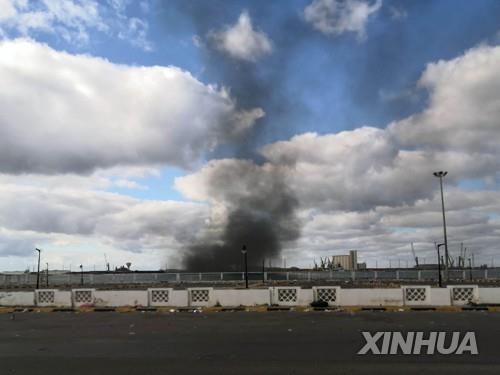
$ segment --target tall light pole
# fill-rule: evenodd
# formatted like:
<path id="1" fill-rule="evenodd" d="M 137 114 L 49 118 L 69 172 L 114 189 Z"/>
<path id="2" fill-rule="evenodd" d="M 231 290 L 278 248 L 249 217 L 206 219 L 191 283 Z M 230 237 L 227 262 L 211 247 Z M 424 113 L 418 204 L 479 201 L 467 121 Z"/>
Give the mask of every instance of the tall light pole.
<path id="1" fill-rule="evenodd" d="M 38 253 L 38 262 L 37 277 L 37 281 L 36 288 L 39 289 L 40 273 L 40 266 L 41 250 L 37 248 L 35 249 Z"/>
<path id="2" fill-rule="evenodd" d="M 447 175 L 448 171 L 440 171 L 432 173 L 434 176 L 439 178 L 440 184 L 441 200 L 442 206 L 443 228 L 444 236 L 445 258 L 445 277 L 448 282 L 449 277 L 448 266 L 449 261 L 448 248 L 447 237 L 446 226 L 445 207 L 444 203 L 443 184 L 443 178 Z"/>
<path id="3" fill-rule="evenodd" d="M 438 279 L 439 287 L 442 287 L 441 268 L 440 251 L 439 252 L 440 247 L 444 245 L 443 243 L 436 245 L 438 257 Z"/>
<path id="4" fill-rule="evenodd" d="M 247 249 L 245 245 L 244 244 L 241 251 L 244 257 L 244 263 L 245 281 L 245 288 L 248 289 L 248 277 L 247 260 Z"/>
<path id="5" fill-rule="evenodd" d="M 81 271 L 80 273 L 81 275 L 80 285 L 83 286 L 84 282 L 83 271 L 83 267 L 82 263 L 79 267 Z"/>

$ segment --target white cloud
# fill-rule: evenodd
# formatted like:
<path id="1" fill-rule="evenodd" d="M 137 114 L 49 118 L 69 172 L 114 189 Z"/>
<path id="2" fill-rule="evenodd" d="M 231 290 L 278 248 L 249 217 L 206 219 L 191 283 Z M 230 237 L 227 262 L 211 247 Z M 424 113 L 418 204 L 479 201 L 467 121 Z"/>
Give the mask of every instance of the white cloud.
<path id="1" fill-rule="evenodd" d="M 148 40 L 147 35 L 149 26 L 146 21 L 135 17 L 128 17 L 127 8 L 131 3 L 127 1 L 118 1 L 100 2 L 93 0 L 0 0 L 0 35 L 20 36 L 29 37 L 41 32 L 54 35 L 62 38 L 71 45 L 84 46 L 89 44 L 93 32 L 103 33 L 126 41 L 146 51 L 150 51 L 154 48 L 152 42 Z"/>
<path id="2" fill-rule="evenodd" d="M 99 6 L 97 2 L 93 1 L 46 0 L 38 2 L 3 0 L 5 2 L 10 3 L 10 9 L 15 11 L 9 13 L 9 17 L 3 17 L 3 22 L 0 22 L 0 27 L 16 30 L 21 34 L 26 36 L 35 31 L 42 31 L 59 35 L 67 41 L 81 44 L 88 42 L 89 38 L 88 29 L 94 29 L 103 31 L 108 28 L 99 13 Z"/>
<path id="3" fill-rule="evenodd" d="M 315 0 L 305 8 L 304 13 L 305 20 L 309 23 L 316 29 L 327 35 L 336 36 L 348 32 L 353 32 L 357 34 L 359 39 L 365 36 L 366 25 L 370 17 L 378 11 L 382 5 L 382 0 L 377 0 L 373 3 L 363 0 Z"/>
<path id="4" fill-rule="evenodd" d="M 407 11 L 403 8 L 396 7 L 394 6 L 390 6 L 389 9 L 391 16 L 392 19 L 397 20 L 402 20 L 408 17 L 408 15 Z"/>
<path id="5" fill-rule="evenodd" d="M 123 28 L 123 30 L 118 33 L 118 37 L 123 40 L 130 41 L 131 44 L 140 48 L 146 51 L 153 51 L 153 43 L 149 41 L 147 37 L 149 25 L 145 21 L 135 17 L 127 19 L 127 26 Z"/>
<path id="6" fill-rule="evenodd" d="M 13 1 L 11 0 L 0 0 L 0 22 L 7 19 L 14 17 L 17 13 L 17 10 L 15 5 Z"/>
<path id="7" fill-rule="evenodd" d="M 29 40 L 0 41 L 0 172 L 12 173 L 35 172 L 48 173 L 88 172 L 100 167 L 106 168 L 121 165 L 135 165 L 168 164 L 186 167 L 192 166 L 209 150 L 248 129 L 263 114 L 262 110 L 239 111 L 234 102 L 225 90 L 203 84 L 186 72 L 174 67 L 141 67 L 117 65 L 102 59 L 84 55 L 71 55 Z"/>
<path id="8" fill-rule="evenodd" d="M 442 61 L 428 64 L 418 83 L 420 87 L 428 90 L 430 95 L 428 108 L 421 113 L 390 125 L 389 129 L 403 145 L 412 147 L 416 146 L 458 150 L 470 153 L 491 154 L 499 157 L 498 139 L 500 139 L 500 128 L 498 120 L 500 116 L 500 101 L 498 97 L 500 90 L 500 46 L 493 47 L 484 45 L 467 51 L 463 55 L 448 61 Z"/>
<path id="9" fill-rule="evenodd" d="M 57 245 L 55 239 L 65 238 L 71 242 L 91 242 L 98 241 L 111 247 L 136 252 L 155 250 L 166 252 L 179 249 L 189 238 L 193 238 L 209 219 L 206 205 L 193 203 L 169 201 L 143 201 L 125 196 L 101 191 L 94 191 L 76 188 L 48 188 L 15 184 L 0 184 L 0 232 L 9 233 L 9 242 L 13 242 L 14 232 L 23 246 L 0 247 L 0 256 L 11 255 L 23 256 L 32 251 L 34 246 L 51 241 L 53 245 Z"/>
<path id="10" fill-rule="evenodd" d="M 241 60 L 254 62 L 267 55 L 272 52 L 272 42 L 264 32 L 254 29 L 251 19 L 247 11 L 243 11 L 239 17 L 237 23 L 220 31 L 210 33 L 209 37 L 213 42 L 216 48 L 233 58 Z"/>

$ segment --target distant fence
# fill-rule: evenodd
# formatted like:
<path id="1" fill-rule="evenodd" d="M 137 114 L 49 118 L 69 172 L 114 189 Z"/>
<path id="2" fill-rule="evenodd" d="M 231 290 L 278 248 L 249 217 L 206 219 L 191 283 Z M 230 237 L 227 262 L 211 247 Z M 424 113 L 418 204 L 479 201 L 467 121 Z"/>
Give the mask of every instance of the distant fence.
<path id="1" fill-rule="evenodd" d="M 438 270 L 361 270 L 359 271 L 308 271 L 272 272 L 250 272 L 248 276 L 250 281 L 300 281 L 304 282 L 327 281 L 438 281 Z M 148 284 L 146 285 L 172 283 L 213 283 L 236 282 L 244 280 L 244 272 L 179 273 L 139 273 L 132 272 L 128 273 L 105 273 L 99 274 L 83 273 L 83 285 Z M 500 268 L 490 268 L 488 269 L 479 269 L 449 270 L 450 281 L 491 280 L 500 280 Z M 0 287 L 19 286 L 36 286 L 37 275 L 32 274 L 0 274 Z M 82 284 L 82 275 L 78 273 L 49 275 L 49 286 L 78 285 Z M 40 287 L 45 286 L 47 282 L 45 273 L 41 273 Z"/>

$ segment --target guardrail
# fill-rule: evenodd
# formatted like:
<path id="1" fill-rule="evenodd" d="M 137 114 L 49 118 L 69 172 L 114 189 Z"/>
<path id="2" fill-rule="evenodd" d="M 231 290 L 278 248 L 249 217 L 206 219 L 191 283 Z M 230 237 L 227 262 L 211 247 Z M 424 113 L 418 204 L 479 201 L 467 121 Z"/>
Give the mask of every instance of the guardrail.
<path id="1" fill-rule="evenodd" d="M 243 281 L 245 276 L 243 272 L 177 273 L 141 273 L 132 272 L 128 273 L 100 273 L 86 273 L 82 275 L 78 273 L 58 274 L 50 275 L 47 284 L 46 273 L 41 274 L 40 286 L 73 286 L 82 285 L 86 286 L 128 284 L 145 284 L 149 285 L 171 283 L 231 283 Z M 249 272 L 249 281 L 262 281 L 266 282 L 277 281 L 303 281 L 310 282 L 335 281 L 403 281 L 434 282 L 438 280 L 438 270 L 408 270 L 371 270 L 349 271 L 300 271 L 278 272 Z M 488 268 L 490 269 L 454 270 L 449 271 L 450 281 L 462 281 L 500 280 L 500 268 Z M 37 275 L 32 273 L 11 275 L 7 274 L 0 274 L 0 287 L 19 286 L 35 286 Z"/>

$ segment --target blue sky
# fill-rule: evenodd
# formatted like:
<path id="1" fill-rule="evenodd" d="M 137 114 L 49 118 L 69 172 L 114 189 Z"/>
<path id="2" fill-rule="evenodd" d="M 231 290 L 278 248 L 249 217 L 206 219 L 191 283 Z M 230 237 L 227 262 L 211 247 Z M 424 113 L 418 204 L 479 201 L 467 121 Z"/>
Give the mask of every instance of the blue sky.
<path id="1" fill-rule="evenodd" d="M 367 21 L 365 37 L 361 40 L 353 33 L 347 33 L 335 38 L 313 31 L 300 14 L 309 1 L 290 1 L 285 5 L 279 2 L 217 1 L 203 3 L 195 1 L 167 1 L 137 2 L 123 2 L 123 13 L 126 17 L 140 19 L 148 24 L 146 40 L 151 43 L 151 51 L 132 46 L 128 39 L 121 40 L 95 29 L 88 30 L 90 42 L 82 45 L 66 41 L 56 34 L 35 31 L 31 36 L 58 49 L 78 54 L 84 53 L 102 57 L 119 64 L 155 66 L 177 66 L 188 71 L 203 82 L 233 87 L 226 71 L 222 71 L 218 62 L 220 55 L 193 43 L 193 38 L 234 23 L 243 9 L 248 11 L 255 25 L 276 42 L 273 54 L 254 67 L 258 76 L 280 79 L 277 95 L 290 97 L 292 110 L 284 113 L 266 109 L 266 124 L 255 141 L 255 147 L 305 132 L 329 133 L 355 128 L 362 125 L 384 127 L 392 121 L 403 118 L 422 109 L 426 101 L 426 91 L 415 87 L 415 83 L 429 62 L 449 59 L 480 43 L 485 43 L 497 37 L 500 5 L 497 1 L 385 1 L 381 10 Z M 180 194 L 173 189 L 173 179 L 183 174 L 182 170 L 163 167 L 161 175 L 142 179 L 140 183 L 149 187 L 146 192 L 133 189 L 110 189 L 114 191 L 146 199 L 178 199 Z M 223 147 L 212 154 L 216 157 L 229 157 L 235 150 L 231 147 Z M 247 63 L 232 62 L 224 67 L 236 71 Z M 113 16 L 112 5 L 101 1 L 102 10 Z M 21 35 L 14 30 L 7 34 L 12 37 Z M 253 102 L 262 105 L 257 98 Z M 301 108 L 296 113 L 293 108 Z"/>
<path id="2" fill-rule="evenodd" d="M 495 121 L 498 83 L 494 64 L 500 39 L 500 1 L 466 1 L 314 0 L 288 1 L 86 1 L 54 0 L 34 1 L 0 0 L 0 40 L 5 51 L 1 74 L 13 71 L 8 53 L 16 60 L 24 53 L 34 64 L 21 67 L 3 83 L 16 89 L 0 92 L 0 107 L 12 109 L 0 123 L 8 153 L 0 155 L 0 187 L 29 186 L 55 200 L 51 210 L 68 205 L 68 211 L 83 209 L 66 202 L 67 194 L 95 194 L 110 205 L 72 225 L 43 230 L 23 219 L 13 226 L 0 224 L 0 254 L 10 259 L 8 269 L 25 263 L 26 251 L 4 250 L 18 246 L 14 238 L 26 236 L 21 243 L 43 243 L 50 247 L 88 249 L 98 244 L 119 254 L 153 254 L 180 263 L 187 236 L 181 228 L 163 235 L 156 231 L 160 224 L 98 223 L 118 215 L 118 207 L 128 207 L 127 215 L 141 215 L 151 208 L 147 202 L 158 203 L 148 220 L 162 221 L 167 212 L 178 218 L 183 205 L 199 239 L 224 227 L 216 223 L 244 199 L 226 187 L 246 178 L 234 174 L 217 190 L 212 179 L 225 159 L 242 168 L 241 160 L 250 160 L 253 169 L 263 173 L 265 162 L 277 169 L 294 167 L 292 181 L 286 183 L 300 202 L 295 215 L 303 219 L 301 236 L 283 241 L 280 250 L 299 264 L 308 264 L 303 259 L 358 246 L 370 263 L 387 249 L 386 257 L 405 257 L 405 242 L 412 240 L 426 252 L 433 252 L 426 244 L 439 233 L 439 225 L 429 225 L 427 216 L 437 193 L 435 181 L 421 180 L 435 168 L 453 168 L 448 179 L 452 211 L 456 211 L 456 241 L 465 236 L 476 239 L 478 248 L 490 258 L 498 231 L 497 198 L 499 179 L 494 139 L 499 127 Z M 354 237 L 323 233 L 323 221 L 338 224 Z M 29 160 L 23 150 L 57 138 L 52 146 L 35 151 Z M 364 244 L 357 229 L 370 228 L 371 237 Z M 476 195 L 469 207 L 461 207 L 466 192 Z M 136 237 L 120 243 L 120 233 L 137 231 Z M 411 212 L 422 216 L 422 222 L 410 220 Z M 474 222 L 463 223 L 462 216 L 474 216 Z M 39 104 L 47 113 L 30 110 Z M 60 252 L 53 261 L 66 262 Z M 152 266 L 136 258 L 142 268 Z M 0 207 L 0 217 L 11 212 Z M 265 186 L 267 176 L 256 178 Z M 55 221 L 66 219 L 54 212 Z M 30 118 L 42 119 L 34 126 Z M 170 74 L 174 81 L 162 82 Z"/>

